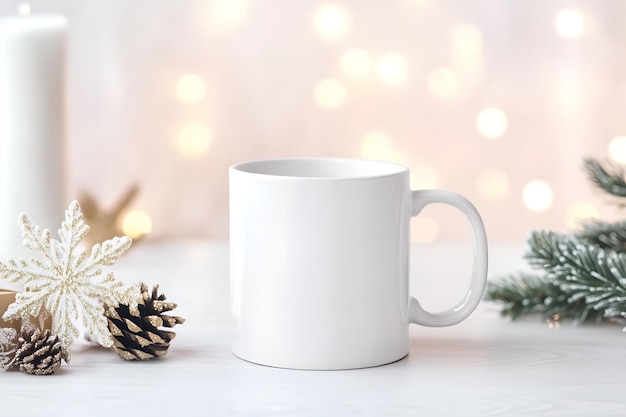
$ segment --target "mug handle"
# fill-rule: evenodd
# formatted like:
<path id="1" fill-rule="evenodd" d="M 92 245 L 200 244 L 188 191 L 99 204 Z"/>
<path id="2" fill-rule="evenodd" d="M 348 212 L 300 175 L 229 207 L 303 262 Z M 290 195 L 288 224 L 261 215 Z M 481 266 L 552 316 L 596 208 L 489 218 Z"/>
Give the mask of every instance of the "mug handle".
<path id="1" fill-rule="evenodd" d="M 452 206 L 460 210 L 467 218 L 471 227 L 473 239 L 473 270 L 468 291 L 462 300 L 449 310 L 433 313 L 424 310 L 416 298 L 410 297 L 410 303 L 409 315 L 410 322 L 426 326 L 435 327 L 451 326 L 460 322 L 469 316 L 477 306 L 483 295 L 486 283 L 488 262 L 488 248 L 486 234 L 482 220 L 478 212 L 471 202 L 464 197 L 456 193 L 442 190 L 420 190 L 412 192 L 412 203 L 411 216 L 415 217 L 428 205 L 434 203 L 440 203 Z"/>

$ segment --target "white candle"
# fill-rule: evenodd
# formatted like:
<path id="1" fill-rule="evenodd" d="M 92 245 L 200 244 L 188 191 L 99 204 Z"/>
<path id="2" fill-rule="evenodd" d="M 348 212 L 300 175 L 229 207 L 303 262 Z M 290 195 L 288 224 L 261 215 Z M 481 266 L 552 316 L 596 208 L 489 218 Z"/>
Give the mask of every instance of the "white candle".
<path id="1" fill-rule="evenodd" d="M 16 220 L 23 211 L 36 224 L 56 234 L 64 215 L 65 202 L 65 80 L 66 18 L 58 15 L 34 15 L 0 18 L 0 259 L 4 261 L 9 258 L 28 257 L 34 254 L 22 247 L 22 235 Z"/>

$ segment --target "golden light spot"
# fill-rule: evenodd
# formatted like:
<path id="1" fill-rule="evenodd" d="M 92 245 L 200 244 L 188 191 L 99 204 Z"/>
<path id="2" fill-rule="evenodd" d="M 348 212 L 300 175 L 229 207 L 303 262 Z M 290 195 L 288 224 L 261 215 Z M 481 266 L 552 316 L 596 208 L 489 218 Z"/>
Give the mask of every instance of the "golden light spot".
<path id="1" fill-rule="evenodd" d="M 622 164 L 626 164 L 626 136 L 618 136 L 611 140 L 608 151 L 610 158 L 616 162 Z"/>
<path id="2" fill-rule="evenodd" d="M 495 200 L 503 198 L 508 195 L 510 188 L 509 178 L 506 173 L 498 169 L 487 169 L 480 173 L 476 181 L 476 187 L 480 195 L 485 198 L 491 200 Z"/>
<path id="3" fill-rule="evenodd" d="M 428 75 L 427 83 L 430 93 L 435 96 L 443 98 L 448 98 L 457 94 L 459 89 L 459 79 L 455 72 L 449 68 L 444 67 L 433 69 Z"/>
<path id="4" fill-rule="evenodd" d="M 132 239 L 136 239 L 150 233 L 152 230 L 152 223 L 151 219 L 148 214 L 143 211 L 137 210 L 130 212 L 124 217 L 122 225 L 122 229 L 124 234 L 132 238 Z"/>
<path id="5" fill-rule="evenodd" d="M 589 219 L 594 218 L 599 218 L 599 213 L 597 207 L 591 203 L 584 202 L 580 202 L 575 204 L 568 209 L 567 214 L 567 225 L 575 228 L 579 228 L 581 220 Z"/>
<path id="6" fill-rule="evenodd" d="M 482 33 L 478 27 L 469 23 L 466 23 L 455 26 L 451 33 L 451 62 L 455 68 L 465 71 L 476 71 L 482 64 Z"/>
<path id="7" fill-rule="evenodd" d="M 346 51 L 341 58 L 341 67 L 345 74 L 357 78 L 361 78 L 366 76 L 371 72 L 372 60 L 369 52 L 365 50 L 356 48 L 353 48 Z"/>
<path id="8" fill-rule="evenodd" d="M 406 60 L 402 55 L 389 53 L 381 56 L 376 60 L 376 74 L 379 80 L 384 84 L 390 86 L 398 86 L 403 84 L 406 82 L 407 74 L 407 65 Z"/>
<path id="9" fill-rule="evenodd" d="M 526 184 L 523 189 L 522 196 L 524 204 L 530 211 L 537 212 L 542 212 L 546 210 L 551 206 L 553 197 L 552 189 L 548 183 L 542 180 L 533 180 Z"/>
<path id="10" fill-rule="evenodd" d="M 31 14 L 31 8 L 30 4 L 26 3 L 21 3 L 18 7 L 18 15 L 24 17 L 30 16 Z"/>
<path id="11" fill-rule="evenodd" d="M 394 152 L 393 157 L 388 160 L 392 162 L 405 166 L 409 165 L 410 159 L 410 157 L 408 153 L 400 149 L 396 148 Z"/>
<path id="12" fill-rule="evenodd" d="M 437 0 L 404 0 L 409 4 L 417 8 L 428 8 L 435 7 L 436 5 Z"/>
<path id="13" fill-rule="evenodd" d="M 178 98 L 185 103 L 196 103 L 202 100 L 205 94 L 205 84 L 202 78 L 195 74 L 185 74 L 179 78 L 176 84 L 176 93 Z"/>
<path id="14" fill-rule="evenodd" d="M 472 24 L 464 23 L 454 27 L 451 34 L 452 46 L 453 49 L 462 53 L 465 55 L 479 53 L 482 48 L 482 33 L 478 27 Z"/>
<path id="15" fill-rule="evenodd" d="M 175 140 L 175 147 L 180 154 L 187 157 L 192 157 L 199 156 L 207 152 L 211 143 L 211 135 L 206 125 L 202 123 L 188 123 L 181 128 Z"/>
<path id="16" fill-rule="evenodd" d="M 557 32 L 563 37 L 572 39 L 579 38 L 582 34 L 585 28 L 585 21 L 583 15 L 578 11 L 574 9 L 566 9 L 558 12 L 555 22 Z"/>
<path id="17" fill-rule="evenodd" d="M 380 160 L 386 160 L 388 161 L 393 159 L 395 155 L 395 147 L 391 138 L 390 135 L 382 131 L 374 131 L 364 135 L 360 148 L 360 156 L 365 159 Z"/>
<path id="18" fill-rule="evenodd" d="M 249 7 L 248 0 L 212 0 L 209 7 L 209 14 L 211 29 L 220 32 L 226 32 L 240 26 L 245 20 L 247 16 Z"/>
<path id="19" fill-rule="evenodd" d="M 431 167 L 427 165 L 417 165 L 410 168 L 410 182 L 411 188 L 415 190 L 424 189 L 436 189 L 439 185 L 439 181 L 437 172 Z"/>
<path id="20" fill-rule="evenodd" d="M 350 16 L 348 10 L 339 4 L 327 4 L 320 7 L 314 12 L 313 19 L 313 26 L 316 34 L 323 39 L 330 41 L 336 41 L 342 39 L 348 34 L 350 25 Z"/>
<path id="21" fill-rule="evenodd" d="M 560 316 L 558 313 L 554 314 L 549 318 L 545 319 L 549 329 L 557 329 L 560 327 L 559 318 L 560 320 Z"/>
<path id="22" fill-rule="evenodd" d="M 419 215 L 411 220 L 411 241 L 417 243 L 429 243 L 435 241 L 439 235 L 439 226 L 437 222 L 433 219 L 427 216 Z"/>
<path id="23" fill-rule="evenodd" d="M 476 120 L 476 126 L 480 134 L 487 139 L 497 139 L 505 133 L 508 123 L 506 114 L 501 109 L 493 107 L 489 107 L 482 110 L 479 114 Z"/>
<path id="24" fill-rule="evenodd" d="M 579 77 L 574 74 L 563 74 L 555 81 L 554 86 L 555 95 L 557 103 L 557 110 L 566 113 L 577 109 L 580 105 L 582 96 L 581 83 Z"/>
<path id="25" fill-rule="evenodd" d="M 340 81 L 333 79 L 323 79 L 316 84 L 314 90 L 314 97 L 316 102 L 320 107 L 328 109 L 335 109 L 341 107 L 345 102 L 347 95 L 346 88 Z"/>

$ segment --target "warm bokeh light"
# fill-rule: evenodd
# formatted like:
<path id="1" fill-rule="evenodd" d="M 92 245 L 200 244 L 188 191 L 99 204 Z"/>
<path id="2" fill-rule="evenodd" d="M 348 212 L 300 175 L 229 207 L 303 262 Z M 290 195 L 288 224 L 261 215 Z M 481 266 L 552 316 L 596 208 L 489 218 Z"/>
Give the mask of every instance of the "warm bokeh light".
<path id="1" fill-rule="evenodd" d="M 579 228 L 581 222 L 590 219 L 597 219 L 599 216 L 599 212 L 596 206 L 591 203 L 585 202 L 581 202 L 575 204 L 568 209 L 567 214 L 567 225 L 574 228 Z"/>
<path id="2" fill-rule="evenodd" d="M 459 89 L 459 79 L 455 72 L 449 68 L 444 67 L 434 69 L 429 72 L 427 81 L 429 92 L 436 97 L 447 98 L 451 97 L 457 94 Z"/>
<path id="3" fill-rule="evenodd" d="M 525 205 L 530 211 L 537 212 L 542 212 L 546 210 L 552 205 L 553 195 L 552 189 L 548 183 L 542 180 L 534 180 L 529 182 L 524 186 L 522 194 L 523 201 Z"/>
<path id="4" fill-rule="evenodd" d="M 380 56 L 376 61 L 376 73 L 379 80 L 384 84 L 390 86 L 400 86 L 406 82 L 407 74 L 407 65 L 406 60 L 402 55 L 390 53 Z"/>
<path id="5" fill-rule="evenodd" d="M 482 110 L 477 117 L 476 124 L 478 131 L 482 136 L 488 139 L 499 139 L 506 131 L 508 123 L 507 116 L 500 108 L 490 107 Z"/>
<path id="6" fill-rule="evenodd" d="M 423 9 L 427 8 L 436 7 L 437 0 L 405 0 L 408 4 L 417 8 Z"/>
<path id="7" fill-rule="evenodd" d="M 335 41 L 342 39 L 348 34 L 350 25 L 350 16 L 348 10 L 339 4 L 327 4 L 320 7 L 314 12 L 313 19 L 313 26 L 317 35 L 326 40 Z"/>
<path id="8" fill-rule="evenodd" d="M 464 55 L 468 55 L 480 53 L 482 48 L 482 33 L 478 27 L 468 23 L 460 24 L 453 28 L 451 35 L 452 49 Z"/>
<path id="9" fill-rule="evenodd" d="M 477 178 L 476 183 L 476 187 L 479 193 L 484 199 L 495 200 L 503 198 L 509 194 L 510 188 L 510 182 L 508 176 L 504 171 L 497 169 L 488 169 L 481 172 Z"/>
<path id="10" fill-rule="evenodd" d="M 228 31 L 240 26 L 245 20 L 247 16 L 249 7 L 248 0 L 212 0 L 209 5 L 210 29 L 222 32 Z"/>
<path id="11" fill-rule="evenodd" d="M 556 101 L 556 112 L 563 114 L 573 114 L 579 109 L 582 103 L 583 91 L 579 76 L 574 72 L 560 75 L 553 85 Z"/>
<path id="12" fill-rule="evenodd" d="M 185 74 L 179 78 L 176 84 L 176 93 L 178 98 L 185 103 L 196 103 L 202 100 L 205 94 L 205 84 L 202 78 L 195 74 Z"/>
<path id="13" fill-rule="evenodd" d="M 471 24 L 465 23 L 454 27 L 451 33 L 451 51 L 450 53 L 452 65 L 457 69 L 465 71 L 476 71 L 482 64 L 482 31 L 476 26 Z"/>
<path id="14" fill-rule="evenodd" d="M 621 164 L 626 164 L 626 136 L 618 136 L 611 140 L 609 144 L 608 152 L 611 159 Z"/>
<path id="15" fill-rule="evenodd" d="M 341 107 L 346 100 L 347 94 L 345 86 L 339 81 L 335 79 L 323 79 L 316 84 L 314 90 L 314 97 L 316 102 L 320 107 L 328 109 L 335 109 Z"/>
<path id="16" fill-rule="evenodd" d="M 124 218 L 122 223 L 122 227 L 123 233 L 133 239 L 137 239 L 152 232 L 152 222 L 150 217 L 145 211 L 136 210 L 128 213 Z"/>
<path id="17" fill-rule="evenodd" d="M 30 16 L 31 14 L 31 8 L 30 4 L 26 3 L 21 3 L 18 7 L 18 15 L 21 16 Z"/>
<path id="18" fill-rule="evenodd" d="M 181 128 L 175 140 L 175 147 L 180 154 L 187 157 L 191 157 L 203 155 L 209 149 L 211 142 L 211 136 L 208 127 L 202 123 L 188 123 Z"/>
<path id="19" fill-rule="evenodd" d="M 117 184 L 134 178 L 141 183 L 143 208 L 155 222 L 151 237 L 223 237 L 228 235 L 228 185 L 223 181 L 230 165 L 239 161 L 294 156 L 353 157 L 399 163 L 409 168 L 411 189 L 450 189 L 466 196 L 478 206 L 493 239 L 526 239 L 528 230 L 563 230 L 585 211 L 574 203 L 593 202 L 604 220 L 613 221 L 626 211 L 616 209 L 588 179 L 583 158 L 596 158 L 615 170 L 626 169 L 626 117 L 621 107 L 626 104 L 626 30 L 619 21 L 626 16 L 626 1 L 499 2 L 480 4 L 435 0 L 400 0 L 396 2 L 349 2 L 337 0 L 269 3 L 250 0 L 209 0 L 197 2 L 153 2 L 144 7 L 122 6 L 131 2 L 90 2 L 89 10 L 72 6 L 62 7 L 80 27 L 69 28 L 67 41 L 75 48 L 70 91 L 61 92 L 72 104 L 73 116 L 68 120 L 73 158 L 71 167 L 82 188 L 101 192 L 103 204 Z M 463 238 L 467 231 L 434 212 L 441 239 Z M 3 15 L 17 15 L 19 4 L 29 0 L 0 2 Z M 33 14 L 53 10 L 52 2 L 30 2 Z M 17 134 L 18 125 L 0 122 L 0 133 Z M 159 192 L 185 204 L 158 205 Z M 37 108 L 30 106 L 32 114 L 25 119 L 34 129 Z M 120 168 L 100 175 L 114 159 Z M 539 185 L 527 184 L 531 180 L 544 180 Z"/>
<path id="20" fill-rule="evenodd" d="M 410 182 L 411 188 L 415 190 L 424 189 L 434 189 L 439 187 L 439 178 L 437 173 L 431 166 L 425 165 L 416 165 L 411 167 L 410 172 Z"/>
<path id="21" fill-rule="evenodd" d="M 556 30 L 563 37 L 572 39 L 579 38 L 583 33 L 585 26 L 585 21 L 583 15 L 578 11 L 574 9 L 566 9 L 559 12 L 555 21 Z"/>
<path id="22" fill-rule="evenodd" d="M 411 230 L 410 234 L 412 242 L 419 243 L 428 243 L 432 242 L 438 238 L 439 234 L 439 226 L 437 222 L 433 219 L 427 216 L 423 215 L 419 215 L 411 220 Z"/>
<path id="23" fill-rule="evenodd" d="M 341 58 L 341 67 L 344 73 L 350 76 L 357 78 L 365 77 L 371 72 L 372 60 L 370 53 L 365 50 L 357 48 L 353 48 L 346 51 Z"/>
<path id="24" fill-rule="evenodd" d="M 374 131 L 364 135 L 360 148 L 360 156 L 365 159 L 380 160 L 385 160 L 389 161 L 394 159 L 395 151 L 395 147 L 391 138 L 390 135 L 382 131 Z"/>

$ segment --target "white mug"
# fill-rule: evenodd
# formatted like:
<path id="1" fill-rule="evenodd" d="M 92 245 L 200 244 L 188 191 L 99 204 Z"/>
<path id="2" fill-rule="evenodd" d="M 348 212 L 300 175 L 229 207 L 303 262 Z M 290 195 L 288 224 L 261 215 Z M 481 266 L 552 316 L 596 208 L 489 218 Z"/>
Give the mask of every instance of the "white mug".
<path id="1" fill-rule="evenodd" d="M 230 226 L 231 284 L 233 314 L 238 326 L 238 337 L 233 343 L 233 354 L 249 362 L 283 368 L 321 370 L 353 369 L 382 365 L 402 359 L 409 351 L 409 323 L 415 323 L 427 326 L 450 326 L 467 318 L 482 299 L 487 276 L 487 239 L 480 215 L 469 201 L 456 193 L 440 190 L 411 191 L 409 187 L 409 170 L 403 166 L 387 162 L 337 158 L 290 158 L 245 162 L 232 166 L 229 171 L 230 191 Z M 471 226 L 474 247 L 473 270 L 468 292 L 459 303 L 447 311 L 431 313 L 423 309 L 409 291 L 410 219 L 430 203 L 442 203 L 457 207 L 467 218 Z"/>

